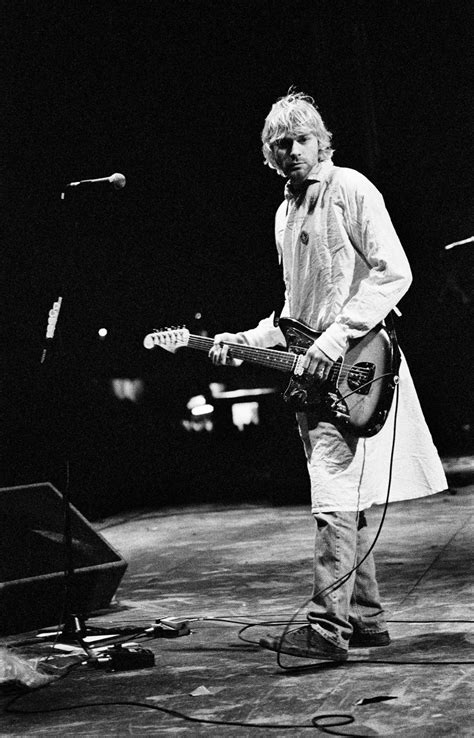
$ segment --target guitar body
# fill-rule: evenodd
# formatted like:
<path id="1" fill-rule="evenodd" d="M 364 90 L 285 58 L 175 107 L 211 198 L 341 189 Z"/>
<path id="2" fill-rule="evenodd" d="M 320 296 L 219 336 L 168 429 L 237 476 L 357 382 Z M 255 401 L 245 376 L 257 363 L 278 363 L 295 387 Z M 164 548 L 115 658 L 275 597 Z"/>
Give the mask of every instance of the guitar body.
<path id="1" fill-rule="evenodd" d="M 314 375 L 293 373 L 283 398 L 298 411 L 320 411 L 323 417 L 348 430 L 356 436 L 367 437 L 375 435 L 382 427 L 389 413 L 398 376 L 400 357 L 398 347 L 382 324 L 378 325 L 361 338 L 351 341 L 345 354 L 334 364 L 327 381 L 321 383 Z M 289 353 L 304 355 L 320 334 L 300 321 L 289 318 L 281 318 L 279 324 L 287 343 Z"/>

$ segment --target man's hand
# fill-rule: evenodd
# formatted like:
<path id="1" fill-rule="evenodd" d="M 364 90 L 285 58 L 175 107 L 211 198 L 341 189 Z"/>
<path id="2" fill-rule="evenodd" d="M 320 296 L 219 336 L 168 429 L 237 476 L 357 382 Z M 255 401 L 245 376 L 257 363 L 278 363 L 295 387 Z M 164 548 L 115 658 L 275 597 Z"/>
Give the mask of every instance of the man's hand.
<path id="1" fill-rule="evenodd" d="M 219 333 L 214 338 L 214 344 L 208 354 L 212 361 L 215 365 L 222 364 L 229 366 L 239 366 L 242 364 L 242 360 L 230 358 L 228 356 L 229 347 L 221 342 L 228 342 L 232 343 L 245 344 L 244 339 L 240 335 L 232 333 Z"/>
<path id="2" fill-rule="evenodd" d="M 306 353 L 302 365 L 304 370 L 313 375 L 313 374 L 317 376 L 321 382 L 326 380 L 334 363 L 325 353 L 320 350 L 316 343 L 313 343 Z"/>

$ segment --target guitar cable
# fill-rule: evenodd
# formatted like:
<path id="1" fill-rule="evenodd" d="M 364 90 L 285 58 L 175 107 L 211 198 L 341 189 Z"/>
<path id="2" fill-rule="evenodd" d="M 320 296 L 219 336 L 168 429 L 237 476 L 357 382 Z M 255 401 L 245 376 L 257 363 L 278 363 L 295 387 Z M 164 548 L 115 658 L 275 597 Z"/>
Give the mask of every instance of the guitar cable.
<path id="1" fill-rule="evenodd" d="M 301 667 L 289 667 L 283 664 L 281 660 L 281 648 L 285 637 L 291 627 L 297 619 L 304 608 L 308 607 L 311 602 L 317 597 L 323 594 L 330 594 L 345 584 L 352 574 L 356 571 L 372 552 L 380 536 L 385 520 L 388 508 L 393 475 L 393 466 L 395 446 L 399 399 L 399 383 L 397 382 L 395 388 L 395 395 L 394 418 L 392 439 L 386 497 L 384 503 L 382 514 L 376 533 L 372 542 L 365 554 L 352 568 L 329 585 L 318 591 L 300 605 L 286 625 L 278 640 L 277 661 L 278 666 L 286 671 L 299 671 L 306 668 L 315 668 L 312 664 Z M 256 625 L 245 626 L 245 627 L 239 631 L 239 635 L 249 628 Z M 358 521 L 360 512 L 358 500 L 358 507 L 356 515 Z M 255 643 L 252 640 L 247 642 Z"/>
<path id="2" fill-rule="evenodd" d="M 289 724 L 259 722 L 231 721 L 201 718 L 171 709 L 136 700 L 116 700 L 108 702 L 85 702 L 64 706 L 35 710 L 22 710 L 14 707 L 14 703 L 26 695 L 22 693 L 15 696 L 3 708 L 5 713 L 27 715 L 66 711 L 95 707 L 116 706 L 136 707 L 160 712 L 162 714 L 196 724 L 263 729 L 267 730 L 276 729 L 296 730 L 316 729 L 326 734 L 356 738 L 364 738 L 366 734 L 340 732 L 338 728 L 355 723 L 355 717 L 349 713 L 328 713 L 311 716 L 311 723 Z M 327 587 L 320 590 L 315 596 L 328 592 L 334 591 L 344 583 L 372 552 L 381 533 L 388 508 L 392 479 L 399 397 L 399 384 L 395 389 L 395 401 L 393 435 L 386 497 L 381 519 L 375 537 L 363 558 L 349 571 Z M 287 672 L 303 672 L 314 668 L 314 664 L 304 664 L 298 667 L 289 667 L 281 663 L 281 651 L 277 651 L 277 664 Z M 302 609 L 313 600 L 313 596 L 301 605 L 286 625 L 280 640 L 281 644 L 288 630 L 295 621 Z M 257 646 L 256 642 L 243 638 L 242 634 L 250 628 L 266 624 L 261 622 L 246 625 L 238 631 L 239 640 Z M 363 660 L 349 663 L 377 663 L 381 664 L 394 663 L 381 660 L 374 661 Z M 225 618 L 201 618 L 205 620 L 220 620 L 228 622 L 236 622 Z M 269 621 L 269 625 L 278 623 Z M 328 666 L 327 662 L 320 666 Z M 338 664 L 328 664 L 333 667 Z M 41 687 L 33 691 L 40 691 Z M 357 509 L 357 518 L 360 516 Z"/>

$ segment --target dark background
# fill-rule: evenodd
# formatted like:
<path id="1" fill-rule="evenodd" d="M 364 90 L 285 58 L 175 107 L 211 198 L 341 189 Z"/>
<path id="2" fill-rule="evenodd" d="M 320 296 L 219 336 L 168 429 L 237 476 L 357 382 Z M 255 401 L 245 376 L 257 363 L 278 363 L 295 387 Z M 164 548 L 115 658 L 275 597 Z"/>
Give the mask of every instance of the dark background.
<path id="1" fill-rule="evenodd" d="M 283 180 L 262 164 L 259 135 L 270 105 L 293 85 L 313 95 L 333 136 L 336 164 L 360 169 L 380 187 L 414 271 L 414 284 L 402 303 L 398 329 L 435 441 L 442 453 L 469 453 L 472 442 L 472 244 L 444 252 L 444 244 L 472 236 L 472 113 L 471 2 L 364 2 L 260 0 L 83 0 L 1 1 L 2 101 L 1 185 L 3 274 L 2 402 L 6 457 L 0 482 L 4 485 L 50 480 L 62 489 L 68 475 L 74 501 L 90 516 L 141 504 L 171 504 L 183 500 L 232 499 L 266 494 L 279 501 L 306 494 L 306 480 L 293 420 L 277 398 L 262 409 L 262 427 L 240 434 L 217 428 L 213 434 L 185 434 L 179 425 L 188 399 L 215 381 L 224 381 L 228 388 L 271 385 L 280 380 L 259 369 L 215 370 L 203 354 L 146 352 L 141 341 L 152 328 L 184 323 L 195 332 L 250 328 L 279 301 L 281 287 L 273 240 L 273 217 L 282 195 Z M 126 189 L 61 193 L 68 182 L 110 175 L 120 171 L 127 177 Z M 146 392 L 139 403 L 119 402 L 109 390 L 111 377 L 143 378 Z M 55 337 L 44 364 L 39 364 L 49 309 L 60 294 L 64 300 Z M 110 332 L 104 342 L 96 336 L 102 326 Z"/>

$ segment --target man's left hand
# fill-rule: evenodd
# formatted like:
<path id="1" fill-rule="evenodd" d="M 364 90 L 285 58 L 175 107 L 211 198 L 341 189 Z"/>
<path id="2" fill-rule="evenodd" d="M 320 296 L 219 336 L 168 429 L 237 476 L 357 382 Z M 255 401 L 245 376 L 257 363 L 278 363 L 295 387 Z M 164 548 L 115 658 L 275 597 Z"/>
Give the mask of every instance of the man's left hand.
<path id="1" fill-rule="evenodd" d="M 308 350 L 305 355 L 302 365 L 305 371 L 318 377 L 321 382 L 326 380 L 334 363 L 325 353 L 321 351 L 315 342 Z"/>

